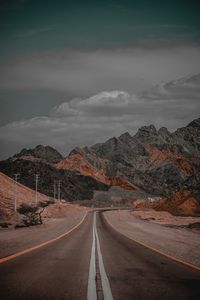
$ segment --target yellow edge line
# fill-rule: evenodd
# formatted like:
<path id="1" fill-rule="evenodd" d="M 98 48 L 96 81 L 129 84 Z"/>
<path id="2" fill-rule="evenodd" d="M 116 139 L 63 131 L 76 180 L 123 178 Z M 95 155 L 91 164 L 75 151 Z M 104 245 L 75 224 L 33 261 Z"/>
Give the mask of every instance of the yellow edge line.
<path id="1" fill-rule="evenodd" d="M 31 252 L 44 246 L 52 243 L 62 238 L 70 233 L 80 226 L 84 221 L 88 213 L 89 212 L 87 212 L 82 219 L 78 224 L 68 231 L 58 236 L 57 237 L 42 243 L 32 247 L 16 253 L 3 258 L 0 258 L 0 264 L 1 264 L 7 261 L 14 259 L 27 253 Z"/>
<path id="2" fill-rule="evenodd" d="M 117 232 L 123 236 L 124 236 L 130 240 L 131 240 L 149 249 L 154 251 L 174 261 L 196 270 L 200 271 L 200 267 L 184 261 L 175 257 L 165 253 L 144 243 L 134 239 L 130 237 L 124 233 L 121 232 L 117 230 L 111 222 L 105 217 L 106 222 Z"/>

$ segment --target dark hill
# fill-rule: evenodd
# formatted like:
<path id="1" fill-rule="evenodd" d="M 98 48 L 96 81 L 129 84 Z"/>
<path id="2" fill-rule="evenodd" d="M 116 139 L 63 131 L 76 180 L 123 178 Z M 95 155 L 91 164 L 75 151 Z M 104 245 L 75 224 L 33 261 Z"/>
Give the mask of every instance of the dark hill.
<path id="1" fill-rule="evenodd" d="M 10 177 L 14 177 L 14 173 L 19 173 L 20 177 L 19 182 L 35 190 L 35 174 L 39 174 L 39 178 L 38 191 L 49 196 L 53 197 L 54 193 L 54 181 L 61 180 L 61 198 L 62 198 L 68 201 L 80 200 L 91 199 L 93 196 L 93 190 L 108 190 L 108 186 L 104 184 L 99 182 L 91 177 L 82 175 L 72 171 L 59 170 L 49 164 L 42 161 L 34 161 L 23 159 L 17 159 L 13 161 L 12 159 L 8 159 L 0 162 L 0 169 L 2 172 Z"/>
<path id="2" fill-rule="evenodd" d="M 25 158 L 29 159 L 33 158 L 40 159 L 46 162 L 51 163 L 56 163 L 63 159 L 63 156 L 55 149 L 49 146 L 38 145 L 33 149 L 24 149 L 19 153 L 15 155 L 14 155 L 13 159 L 20 158 Z"/>

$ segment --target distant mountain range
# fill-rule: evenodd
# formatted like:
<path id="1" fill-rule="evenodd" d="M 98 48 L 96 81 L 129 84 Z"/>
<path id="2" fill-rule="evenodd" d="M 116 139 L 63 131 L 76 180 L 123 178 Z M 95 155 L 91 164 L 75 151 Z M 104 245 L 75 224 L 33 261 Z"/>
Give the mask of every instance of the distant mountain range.
<path id="1" fill-rule="evenodd" d="M 35 187 L 34 176 L 37 172 L 40 176 L 39 187 L 40 192 L 49 196 L 53 196 L 53 190 L 54 180 L 61 180 L 62 184 L 61 193 L 63 198 L 69 201 L 93 199 L 94 190 L 101 190 L 106 191 L 113 186 L 118 186 L 125 189 L 147 193 L 155 195 L 169 197 L 179 191 L 186 189 L 190 191 L 199 197 L 200 191 L 200 118 L 193 121 L 185 127 L 180 128 L 171 134 L 164 126 L 158 130 L 153 125 L 141 127 L 133 137 L 127 132 L 118 137 L 114 137 L 103 143 L 99 143 L 90 147 L 76 148 L 65 158 L 56 150 L 49 146 L 38 145 L 35 149 L 24 149 L 19 153 L 8 159 L 0 162 L 0 170 L 8 176 L 13 177 L 15 173 L 20 173 L 20 182 L 25 185 L 31 188 Z"/>

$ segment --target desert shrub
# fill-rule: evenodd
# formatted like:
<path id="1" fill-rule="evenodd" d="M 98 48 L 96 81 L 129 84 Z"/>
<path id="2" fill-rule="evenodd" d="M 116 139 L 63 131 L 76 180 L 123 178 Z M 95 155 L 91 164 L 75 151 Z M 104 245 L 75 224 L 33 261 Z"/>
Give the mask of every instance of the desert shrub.
<path id="1" fill-rule="evenodd" d="M 23 215 L 23 223 L 27 226 L 31 226 L 41 224 L 43 223 L 42 217 L 42 213 L 44 210 L 47 205 L 48 207 L 48 204 L 44 205 L 46 206 L 41 206 L 41 203 L 39 203 L 36 205 L 31 205 L 26 203 L 22 203 L 18 209 L 17 210 L 19 213 Z"/>

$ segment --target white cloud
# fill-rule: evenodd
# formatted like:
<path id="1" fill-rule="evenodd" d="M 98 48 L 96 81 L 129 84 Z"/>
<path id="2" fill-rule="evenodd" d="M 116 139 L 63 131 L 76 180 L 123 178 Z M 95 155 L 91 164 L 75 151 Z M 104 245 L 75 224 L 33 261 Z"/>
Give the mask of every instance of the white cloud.
<path id="1" fill-rule="evenodd" d="M 97 116 L 113 116 L 117 115 L 132 114 L 132 108 L 142 104 L 142 99 L 140 99 L 134 95 L 130 95 L 129 93 L 121 91 L 104 91 L 97 94 L 87 98 L 74 98 L 69 101 L 62 104 L 53 108 L 50 113 L 50 116 L 58 117 L 77 116 L 92 116 L 90 115 Z"/>
<path id="2" fill-rule="evenodd" d="M 98 94 L 88 98 L 82 101 L 78 101 L 76 100 L 72 102 L 75 103 L 76 106 L 85 107 L 106 107 L 104 106 L 110 107 L 108 106 L 115 107 L 123 107 L 128 105 L 130 96 L 128 93 L 121 91 L 111 91 L 109 92 L 105 91 Z"/>
<path id="3" fill-rule="evenodd" d="M 59 105 L 55 107 L 51 110 L 50 115 L 56 117 L 61 117 L 65 116 L 65 117 L 69 115 L 81 115 L 82 113 L 75 108 L 73 107 L 72 102 L 79 101 L 81 101 L 81 99 L 74 99 L 69 102 L 65 102 L 60 105 Z"/>
<path id="4" fill-rule="evenodd" d="M 32 147 L 38 144 L 48 144 L 54 146 L 64 154 L 67 154 L 70 150 L 76 146 L 90 145 L 107 139 L 113 136 L 117 136 L 128 130 L 133 135 L 139 127 L 143 125 L 154 124 L 158 127 L 165 126 L 172 130 L 185 125 L 195 118 L 199 117 L 198 113 L 200 106 L 199 102 L 194 96 L 192 88 L 199 88 L 198 76 L 194 76 L 189 78 L 163 83 L 162 89 L 156 89 L 147 91 L 144 95 L 132 95 L 126 92 L 118 91 L 104 91 L 90 97 L 80 98 L 74 98 L 55 107 L 50 111 L 48 116 L 44 116 L 11 123 L 4 126 L 0 127 L 0 141 L 3 146 L 2 157 L 11 155 L 18 151 L 23 147 Z M 180 87 L 188 87 L 187 98 L 180 98 L 180 90 Z M 172 86 L 173 82 L 173 88 L 166 92 L 167 87 Z M 179 93 L 176 92 L 177 88 Z M 190 91 L 190 97 L 188 96 Z"/>
<path id="5" fill-rule="evenodd" d="M 116 116 L 133 114 L 133 111 L 139 106 L 143 105 L 143 99 L 141 99 L 135 95 L 130 95 L 129 93 L 122 91 L 104 91 L 97 94 L 87 98 L 74 98 L 69 101 L 62 104 L 53 108 L 50 113 L 51 116 L 59 117 L 76 116 L 101 116 L 103 117 L 108 115 L 111 116 Z"/>
<path id="6" fill-rule="evenodd" d="M 195 100 L 199 101 L 200 93 L 200 72 L 199 74 L 192 76 L 185 77 L 175 80 L 173 80 L 167 83 L 163 82 L 162 82 L 155 86 L 151 89 L 146 91 L 147 92 L 142 93 L 142 97 L 153 99 L 160 99 L 158 100 L 166 99 L 170 100 L 179 99 L 181 100 L 186 99 Z"/>

